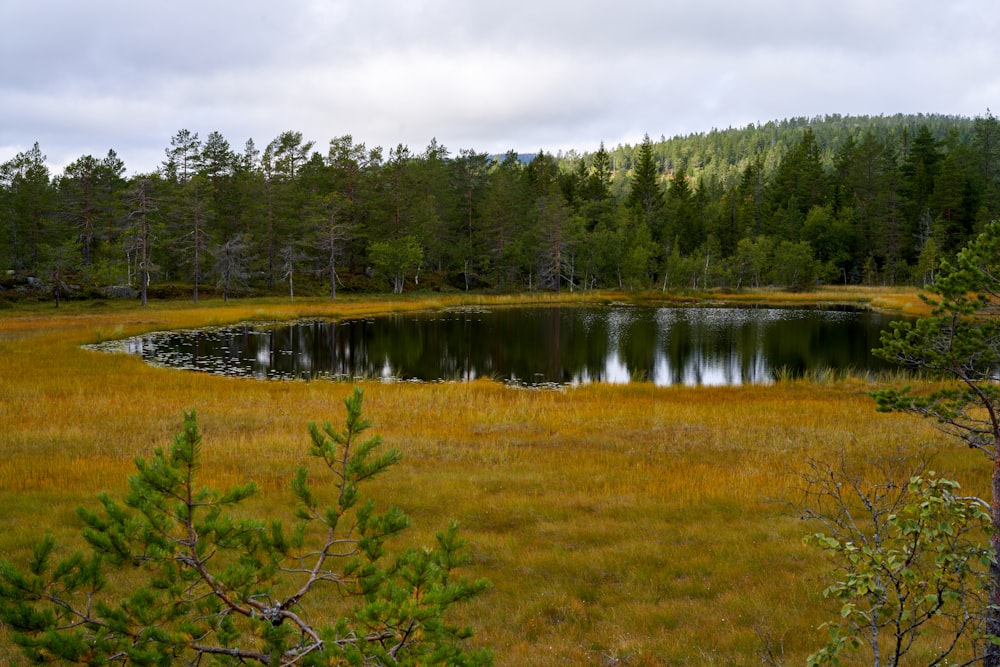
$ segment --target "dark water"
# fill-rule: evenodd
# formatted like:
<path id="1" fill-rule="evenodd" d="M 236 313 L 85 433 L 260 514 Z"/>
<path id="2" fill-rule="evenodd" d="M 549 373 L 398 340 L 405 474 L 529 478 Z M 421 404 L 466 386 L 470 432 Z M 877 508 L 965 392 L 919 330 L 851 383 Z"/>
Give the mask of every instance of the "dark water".
<path id="1" fill-rule="evenodd" d="M 313 321 L 268 325 L 243 324 L 225 328 L 154 333 L 120 342 L 118 347 L 156 364 L 236 376 L 276 379 L 301 378 L 379 378 L 422 381 L 467 380 L 485 376 L 509 383 L 531 385 L 648 381 L 661 385 L 675 384 L 730 385 L 771 382 L 777 374 L 794 376 L 827 370 L 879 370 L 887 367 L 869 352 L 879 344 L 879 334 L 897 316 L 842 310 L 739 308 L 578 307 L 574 306 L 466 310 L 400 315 L 343 322 Z"/>

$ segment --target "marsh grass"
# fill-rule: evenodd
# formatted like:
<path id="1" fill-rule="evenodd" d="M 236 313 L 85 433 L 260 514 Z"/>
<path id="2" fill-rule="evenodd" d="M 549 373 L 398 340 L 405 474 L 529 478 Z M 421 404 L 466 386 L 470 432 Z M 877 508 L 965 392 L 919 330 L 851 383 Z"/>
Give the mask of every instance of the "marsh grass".
<path id="1" fill-rule="evenodd" d="M 373 493 L 380 504 L 398 503 L 414 520 L 409 542 L 427 545 L 451 517 L 459 520 L 473 553 L 470 575 L 489 577 L 495 588 L 457 612 L 477 629 L 476 642 L 494 649 L 498 665 L 758 665 L 763 635 L 780 644 L 788 664 L 798 664 L 825 639 L 817 626 L 836 611 L 820 598 L 830 567 L 821 554 L 800 542 L 808 527 L 777 502 L 807 459 L 844 455 L 863 463 L 905 449 L 942 450 L 934 465 L 954 475 L 971 494 L 986 488 L 988 472 L 975 455 L 957 448 L 922 421 L 876 413 L 867 393 L 875 380 L 854 373 L 744 387 L 589 386 L 555 390 L 520 390 L 489 381 L 424 384 L 364 382 L 365 408 L 378 433 L 403 452 L 403 463 L 378 482 Z M 49 530 L 71 547 L 80 545 L 73 509 L 102 490 L 121 495 L 136 458 L 168 444 L 186 409 L 195 409 L 204 435 L 203 482 L 218 487 L 253 479 L 263 488 L 245 511 L 263 516 L 291 517 L 290 476 L 306 461 L 307 421 L 340 421 L 351 384 L 335 382 L 266 382 L 150 367 L 133 356 L 85 351 L 80 345 L 157 329 L 312 316 L 345 317 L 428 308 L 515 305 L 526 298 L 435 298 L 183 304 L 162 303 L 143 310 L 116 305 L 5 312 L 0 317 L 0 505 L 4 508 L 0 558 L 23 562 L 30 545 Z M 0 632 L 0 664 L 16 661 Z M 342 602 L 328 598 L 317 602 L 327 614 Z M 628 295 L 604 295 L 603 300 L 624 300 Z"/>
<path id="2" fill-rule="evenodd" d="M 736 293 L 720 292 L 710 294 L 713 300 L 727 302 L 778 305 L 801 306 L 831 305 L 852 306 L 863 308 L 874 308 L 909 315 L 922 315 L 930 312 L 927 304 L 920 299 L 919 293 L 911 288 L 897 289 L 882 287 L 850 286 L 826 286 L 797 292 L 788 292 L 765 289 L 751 290 Z"/>

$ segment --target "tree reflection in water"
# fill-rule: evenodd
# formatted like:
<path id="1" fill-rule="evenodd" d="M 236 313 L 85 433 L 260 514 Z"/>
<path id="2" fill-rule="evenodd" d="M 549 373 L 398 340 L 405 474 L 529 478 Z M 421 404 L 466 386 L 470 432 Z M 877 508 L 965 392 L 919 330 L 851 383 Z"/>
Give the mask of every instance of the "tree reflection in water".
<path id="1" fill-rule="evenodd" d="M 828 370 L 880 370 L 887 367 L 869 353 L 878 343 L 880 334 L 896 316 L 847 310 L 709 307 L 565 306 L 462 310 L 389 316 L 341 322 L 315 321 L 154 333 L 117 343 L 117 349 L 138 354 L 151 363 L 230 375 L 263 378 L 378 378 L 421 381 L 464 380 L 486 377 L 517 384 L 533 385 L 647 381 L 660 385 L 734 385 L 771 382 L 777 373 L 791 377 Z"/>

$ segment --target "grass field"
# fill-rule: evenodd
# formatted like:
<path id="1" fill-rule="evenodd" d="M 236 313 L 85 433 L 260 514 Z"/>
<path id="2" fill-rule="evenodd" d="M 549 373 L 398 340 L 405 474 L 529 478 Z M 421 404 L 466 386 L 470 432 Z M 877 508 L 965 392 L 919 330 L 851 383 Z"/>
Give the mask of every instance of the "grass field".
<path id="1" fill-rule="evenodd" d="M 820 596 L 830 571 L 824 556 L 800 540 L 809 527 L 776 503 L 810 457 L 876 461 L 897 451 L 939 451 L 934 467 L 959 479 L 971 494 L 985 490 L 989 469 L 983 460 L 943 439 L 929 424 L 902 416 L 877 414 L 867 393 L 876 386 L 852 378 L 732 388 L 591 385 L 565 390 L 522 390 L 487 381 L 447 384 L 364 383 L 366 412 L 387 442 L 403 451 L 403 462 L 377 483 L 376 500 L 400 505 L 415 523 L 406 540 L 424 544 L 452 518 L 459 520 L 474 557 L 468 575 L 490 578 L 494 589 L 457 612 L 478 631 L 474 641 L 495 651 L 497 665 L 759 665 L 763 638 L 774 643 L 788 665 L 801 664 L 825 639 L 818 625 L 838 611 Z M 50 530 L 69 547 L 79 545 L 76 505 L 94 505 L 97 491 L 122 494 L 135 457 L 168 445 L 185 409 L 196 409 L 204 437 L 204 477 L 213 487 L 253 479 L 263 488 L 251 509 L 290 519 L 293 502 L 286 485 L 296 468 L 306 462 L 307 421 L 340 421 L 351 385 L 331 382 L 266 382 L 150 367 L 135 357 L 86 351 L 80 345 L 160 329 L 304 316 L 342 317 L 453 305 L 470 299 L 426 296 L 402 298 L 150 304 L 78 303 L 0 310 L 0 558 L 22 563 L 31 544 Z M 715 296 L 730 303 L 749 298 L 786 302 L 876 303 L 880 307 L 912 312 L 921 304 L 913 293 L 855 290 L 789 295 Z M 18 662 L 0 629 L 0 664 Z M 518 302 L 528 298 L 474 297 L 475 303 Z"/>

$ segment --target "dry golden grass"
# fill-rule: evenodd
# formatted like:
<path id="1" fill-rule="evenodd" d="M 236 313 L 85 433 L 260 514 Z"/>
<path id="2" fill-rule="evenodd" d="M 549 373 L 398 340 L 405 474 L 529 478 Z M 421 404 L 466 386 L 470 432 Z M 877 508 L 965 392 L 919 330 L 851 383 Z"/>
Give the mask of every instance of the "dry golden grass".
<path id="1" fill-rule="evenodd" d="M 918 420 L 877 414 L 862 381 L 849 379 L 820 385 L 797 381 L 768 387 L 712 388 L 595 385 L 563 390 L 521 390 L 486 381 L 431 385 L 364 383 L 366 412 L 388 443 L 401 449 L 405 461 L 377 484 L 376 499 L 402 506 L 416 524 L 408 539 L 423 544 L 452 517 L 460 521 L 475 558 L 469 574 L 490 578 L 495 589 L 458 612 L 477 628 L 476 642 L 494 649 L 498 665 L 753 665 L 764 635 L 783 646 L 788 664 L 798 664 L 824 640 L 818 625 L 834 611 L 820 597 L 829 563 L 800 542 L 806 527 L 774 503 L 806 459 L 844 454 L 859 461 L 891 455 L 895 449 L 940 448 L 939 469 L 950 471 L 972 492 L 986 488 L 986 466 Z M 254 478 L 263 488 L 252 509 L 274 515 L 291 509 L 288 479 L 305 458 L 307 421 L 340 421 L 350 385 L 327 382 L 262 382 L 150 367 L 134 357 L 85 351 L 79 345 L 150 330 L 247 320 L 321 316 L 340 317 L 469 303 L 460 297 L 441 298 L 186 304 L 154 304 L 149 308 L 71 304 L 71 309 L 0 312 L 0 506 L 4 507 L 0 558 L 22 562 L 28 548 L 46 529 L 76 545 L 75 507 L 103 490 L 120 495 L 135 458 L 169 443 L 185 409 L 196 408 L 204 437 L 204 482 L 217 487 Z M 916 295 L 851 291 L 857 297 L 909 310 Z M 521 303 L 526 297 L 477 298 L 475 304 Z M 813 299 L 842 302 L 852 297 L 839 291 Z M 15 660 L 11 648 L 0 646 L 0 663 Z M 547 299 L 580 299 L 579 295 L 559 295 Z M 626 295 L 600 295 L 610 302 Z"/>
<path id="2" fill-rule="evenodd" d="M 748 290 L 738 293 L 712 292 L 711 296 L 714 300 L 737 303 L 743 302 L 750 303 L 766 302 L 778 305 L 841 305 L 866 307 L 918 316 L 928 313 L 929 309 L 919 297 L 919 293 L 911 288 L 894 289 L 882 287 L 848 286 L 823 286 L 812 290 L 797 292 L 786 292 L 767 289 Z"/>

